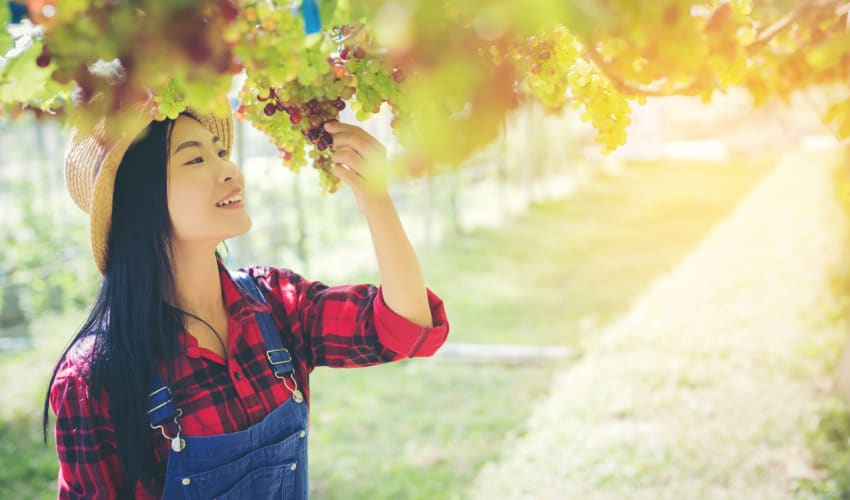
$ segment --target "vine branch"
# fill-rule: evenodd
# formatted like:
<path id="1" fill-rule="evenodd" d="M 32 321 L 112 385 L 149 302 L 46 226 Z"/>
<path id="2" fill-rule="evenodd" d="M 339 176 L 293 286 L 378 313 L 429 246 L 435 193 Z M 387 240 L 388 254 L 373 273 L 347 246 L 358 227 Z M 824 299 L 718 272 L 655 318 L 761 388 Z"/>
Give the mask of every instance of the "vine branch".
<path id="1" fill-rule="evenodd" d="M 813 12 L 833 8 L 838 15 L 847 15 L 847 25 L 850 30 L 850 3 L 841 3 L 847 0 L 832 0 L 822 3 L 815 0 L 809 0 L 800 4 L 784 16 L 759 32 L 753 42 L 745 46 L 745 51 L 749 54 L 753 54 L 760 50 L 774 38 L 788 28 L 794 23 Z M 665 90 L 650 86 L 631 84 L 615 73 L 602 55 L 589 43 L 584 43 L 584 57 L 592 62 L 611 82 L 619 92 L 629 95 L 641 95 L 649 97 L 661 97 L 677 95 L 695 95 L 704 84 L 697 79 L 676 88 Z"/>

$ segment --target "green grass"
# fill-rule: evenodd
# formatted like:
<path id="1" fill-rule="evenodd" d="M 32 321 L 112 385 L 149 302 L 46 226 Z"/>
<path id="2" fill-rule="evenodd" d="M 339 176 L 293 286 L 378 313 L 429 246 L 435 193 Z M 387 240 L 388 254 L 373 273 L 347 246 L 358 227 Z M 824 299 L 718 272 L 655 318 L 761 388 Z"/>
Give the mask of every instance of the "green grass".
<path id="1" fill-rule="evenodd" d="M 623 312 L 653 278 L 670 269 L 770 169 L 774 156 L 738 160 L 734 165 L 664 162 L 627 165 L 622 177 L 600 177 L 571 199 L 538 204 L 497 230 L 477 230 L 445 240 L 438 249 L 419 251 L 428 286 L 444 299 L 451 324 L 450 340 L 468 342 L 578 345 L 591 340 L 604 324 Z M 517 367 L 439 363 L 432 360 L 413 360 L 361 370 L 316 369 L 311 379 L 311 477 L 313 498 L 460 498 L 482 465 L 497 458 L 504 438 L 521 433 L 534 403 L 547 396 L 551 375 L 560 366 L 544 365 Z M 38 444 L 32 410 L 16 416 L 3 417 L 0 489 L 12 498 L 48 497 L 55 487 L 55 451 Z M 13 391 L 19 380 L 32 380 L 35 388 L 44 386 L 49 364 L 81 318 L 79 313 L 64 318 L 42 319 L 33 330 L 46 339 L 33 350 L 0 360 L 5 402 L 8 394 L 24 394 L 32 408 L 40 407 L 39 391 Z M 350 280 L 377 282 L 376 275 L 362 275 Z"/>
<path id="2" fill-rule="evenodd" d="M 826 474 L 821 477 L 800 480 L 797 486 L 796 497 L 801 498 L 850 500 L 850 408 L 846 402 L 841 400 L 838 394 L 833 393 L 824 398 L 820 403 L 816 417 L 809 422 L 806 431 L 809 449 L 812 453 L 815 467 Z M 850 272 L 841 268 L 833 277 L 832 285 L 835 302 L 824 304 L 824 308 L 815 319 L 836 326 L 837 335 L 827 336 L 812 341 L 808 349 L 800 354 L 818 361 L 823 373 L 834 374 L 838 372 L 839 359 L 846 341 L 846 334 L 842 335 L 850 324 Z M 848 168 L 836 169 L 836 182 L 845 182 Z M 850 201 L 843 199 L 842 204 L 846 214 L 850 217 Z"/>
<path id="3" fill-rule="evenodd" d="M 797 498 L 836 499 L 850 499 L 850 451 L 847 446 L 850 441 L 850 412 L 845 404 L 836 397 L 831 397 L 824 400 L 817 419 L 811 423 L 807 431 L 809 446 L 815 457 L 815 464 L 819 470 L 826 472 L 826 477 L 822 479 L 811 479 L 801 480 L 796 493 Z"/>
<path id="4" fill-rule="evenodd" d="M 774 158 L 764 157 L 734 165 L 661 163 L 631 165 L 623 178 L 602 178 L 573 199 L 540 204 L 499 230 L 481 230 L 447 241 L 435 252 L 420 252 L 428 286 L 444 299 L 451 323 L 450 340 L 468 342 L 578 345 L 627 308 L 653 278 L 671 268 L 766 173 Z M 459 498 L 482 465 L 497 457 L 504 437 L 521 433 L 533 403 L 546 395 L 555 366 L 509 367 L 462 366 L 424 361 L 414 361 L 360 370 L 315 370 L 311 383 L 313 398 L 312 412 L 311 473 L 315 498 Z M 363 275 L 355 280 L 377 282 L 375 275 Z"/>

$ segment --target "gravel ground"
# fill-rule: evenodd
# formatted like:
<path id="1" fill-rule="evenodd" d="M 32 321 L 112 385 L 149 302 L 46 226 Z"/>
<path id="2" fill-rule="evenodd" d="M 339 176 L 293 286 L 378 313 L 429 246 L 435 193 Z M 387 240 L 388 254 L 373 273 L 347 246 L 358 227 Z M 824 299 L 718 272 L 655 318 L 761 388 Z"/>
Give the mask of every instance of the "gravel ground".
<path id="1" fill-rule="evenodd" d="M 818 476 L 806 447 L 804 429 L 830 384 L 819 345 L 842 334 L 818 319 L 832 299 L 829 282 L 846 249 L 846 221 L 833 196 L 832 172 L 841 155 L 836 151 L 807 152 L 787 153 L 773 171 L 671 271 L 653 282 L 625 315 L 602 331 L 580 361 L 554 376 L 550 398 L 536 406 L 523 434 L 504 443 L 501 460 L 484 467 L 467 495 L 472 498 L 597 499 L 725 498 L 770 499 L 793 497 L 795 480 Z"/>

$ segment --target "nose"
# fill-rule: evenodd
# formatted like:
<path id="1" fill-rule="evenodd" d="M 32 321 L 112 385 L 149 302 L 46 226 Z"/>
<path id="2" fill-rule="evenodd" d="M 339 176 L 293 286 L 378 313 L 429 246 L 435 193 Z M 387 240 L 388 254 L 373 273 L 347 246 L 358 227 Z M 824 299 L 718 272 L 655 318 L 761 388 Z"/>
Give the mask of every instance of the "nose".
<path id="1" fill-rule="evenodd" d="M 221 163 L 222 166 L 220 174 L 220 178 L 221 182 L 230 182 L 241 179 L 242 175 L 241 169 L 234 163 L 228 159 L 223 159 Z"/>

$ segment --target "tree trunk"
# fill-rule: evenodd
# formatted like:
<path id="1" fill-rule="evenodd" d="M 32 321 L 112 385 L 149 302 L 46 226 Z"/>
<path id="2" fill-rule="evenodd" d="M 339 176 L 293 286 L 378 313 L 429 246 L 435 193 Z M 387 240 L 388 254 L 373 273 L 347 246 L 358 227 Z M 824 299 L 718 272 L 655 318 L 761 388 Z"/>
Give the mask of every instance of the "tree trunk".
<path id="1" fill-rule="evenodd" d="M 295 205 L 296 226 L 298 233 L 298 237 L 296 243 L 296 253 L 302 264 L 304 274 L 310 274 L 309 268 L 310 264 L 307 249 L 307 241 L 308 237 L 305 219 L 304 206 L 300 184 L 300 176 L 294 176 L 292 183 L 292 192 Z"/>

